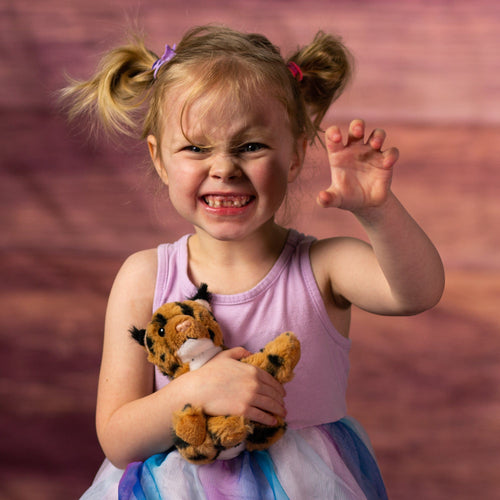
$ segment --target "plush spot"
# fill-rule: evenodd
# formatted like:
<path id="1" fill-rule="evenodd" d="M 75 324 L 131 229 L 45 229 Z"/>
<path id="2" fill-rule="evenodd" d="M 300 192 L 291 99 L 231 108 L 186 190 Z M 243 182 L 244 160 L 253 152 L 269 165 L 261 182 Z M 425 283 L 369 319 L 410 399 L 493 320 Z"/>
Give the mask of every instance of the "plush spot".
<path id="1" fill-rule="evenodd" d="M 269 354 L 268 357 L 268 359 L 272 365 L 278 368 L 282 366 L 284 362 L 284 360 L 281 356 Z"/>
<path id="2" fill-rule="evenodd" d="M 180 367 L 180 365 L 178 363 L 174 362 L 168 367 L 168 369 L 170 373 L 166 374 L 169 376 L 173 376 L 173 375 Z"/>
<path id="3" fill-rule="evenodd" d="M 190 316 L 194 318 L 194 312 L 193 308 L 189 305 L 185 303 L 178 303 L 179 307 L 181 308 L 182 314 Z"/>
<path id="4" fill-rule="evenodd" d="M 157 313 L 154 317 L 152 321 L 153 322 L 157 324 L 158 324 L 159 327 L 164 327 L 167 323 L 168 320 L 160 313 Z"/>
<path id="5" fill-rule="evenodd" d="M 267 442 L 279 431 L 284 428 L 281 426 L 266 426 L 256 425 L 252 433 L 247 437 L 247 441 L 256 444 L 262 444 Z"/>
<path id="6" fill-rule="evenodd" d="M 148 350 L 154 355 L 155 353 L 153 346 L 154 348 L 154 342 L 150 337 L 146 337 L 146 341 Z"/>
<path id="7" fill-rule="evenodd" d="M 179 449 L 185 449 L 189 447 L 190 445 L 190 444 L 183 440 L 181 438 L 174 434 L 174 442 L 175 446 Z"/>

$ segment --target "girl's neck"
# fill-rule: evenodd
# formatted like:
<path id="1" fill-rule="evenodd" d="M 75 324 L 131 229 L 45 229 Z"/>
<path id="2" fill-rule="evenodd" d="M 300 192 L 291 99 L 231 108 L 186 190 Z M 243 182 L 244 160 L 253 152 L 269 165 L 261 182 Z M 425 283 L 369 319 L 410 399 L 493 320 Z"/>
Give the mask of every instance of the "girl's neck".
<path id="1" fill-rule="evenodd" d="M 217 240 L 202 231 L 198 231 L 188 239 L 188 268 L 189 276 L 193 283 L 198 286 L 202 283 L 207 283 L 210 291 L 214 293 L 227 295 L 244 292 L 254 287 L 267 275 L 280 255 L 289 231 L 273 222 L 243 240 L 233 241 L 225 241 Z"/>

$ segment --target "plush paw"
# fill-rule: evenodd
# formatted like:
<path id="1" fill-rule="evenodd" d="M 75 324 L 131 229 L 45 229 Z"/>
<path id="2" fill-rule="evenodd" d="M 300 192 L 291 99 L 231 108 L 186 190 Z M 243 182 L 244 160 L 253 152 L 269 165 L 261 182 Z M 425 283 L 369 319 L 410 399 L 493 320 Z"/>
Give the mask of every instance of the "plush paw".
<path id="1" fill-rule="evenodd" d="M 285 433 L 287 426 L 285 421 L 278 417 L 278 421 L 276 425 L 272 426 L 262 425 L 264 424 L 254 423 L 254 430 L 247 436 L 246 449 L 250 451 L 261 450 L 266 449 L 279 440 Z"/>
<path id="2" fill-rule="evenodd" d="M 206 422 L 206 417 L 200 408 L 194 408 L 190 405 L 186 405 L 182 410 L 174 414 L 173 428 L 175 436 L 189 445 L 198 446 L 202 445 L 206 438 L 207 429 Z"/>
<path id="3" fill-rule="evenodd" d="M 296 336 L 291 332 L 285 332 L 267 344 L 262 350 L 243 359 L 241 361 L 260 367 L 275 377 L 281 383 L 290 382 L 293 377 L 293 370 L 298 362 L 301 354 L 300 343 Z"/>
<path id="4" fill-rule="evenodd" d="M 193 446 L 181 441 L 175 443 L 180 454 L 184 459 L 191 463 L 199 465 L 211 463 L 215 461 L 219 454 L 219 450 L 214 444 L 209 435 L 207 434 L 205 442 L 199 446 Z"/>
<path id="5" fill-rule="evenodd" d="M 209 417 L 207 425 L 208 431 L 216 445 L 226 448 L 231 448 L 243 442 L 247 436 L 253 429 L 253 425 L 246 421 L 244 417 L 240 416 L 217 416 L 213 417 Z"/>

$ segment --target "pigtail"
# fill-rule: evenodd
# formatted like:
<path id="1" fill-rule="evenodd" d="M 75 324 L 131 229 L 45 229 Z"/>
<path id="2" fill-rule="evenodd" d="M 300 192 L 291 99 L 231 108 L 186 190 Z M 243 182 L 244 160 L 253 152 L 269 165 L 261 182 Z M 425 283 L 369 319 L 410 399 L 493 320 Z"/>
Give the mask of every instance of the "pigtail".
<path id="1" fill-rule="evenodd" d="M 340 96 L 351 77 L 353 65 L 353 60 L 351 55 L 340 39 L 320 31 L 311 43 L 291 55 L 288 61 L 297 64 L 303 75 L 299 83 L 301 91 L 303 97 L 316 134 L 318 133 L 322 121 L 331 104 Z"/>
<path id="2" fill-rule="evenodd" d="M 87 81 L 79 81 L 70 79 L 69 85 L 60 91 L 60 102 L 71 122 L 80 117 L 89 118 L 90 131 L 95 133 L 97 125 L 101 125 L 104 131 L 112 135 L 118 133 L 134 136 L 140 136 L 140 128 L 144 119 L 144 112 L 141 108 L 149 94 L 153 80 L 153 74 L 152 65 L 158 58 L 146 48 L 142 40 L 136 39 L 129 44 L 112 50 L 104 55 L 93 77 Z"/>

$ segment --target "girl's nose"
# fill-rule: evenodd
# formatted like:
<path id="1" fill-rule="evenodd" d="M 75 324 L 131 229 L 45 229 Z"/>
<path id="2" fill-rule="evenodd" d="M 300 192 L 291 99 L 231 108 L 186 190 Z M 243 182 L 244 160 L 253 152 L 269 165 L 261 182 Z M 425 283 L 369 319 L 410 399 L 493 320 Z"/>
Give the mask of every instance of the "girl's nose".
<path id="1" fill-rule="evenodd" d="M 212 164 L 210 168 L 210 176 L 215 179 L 218 179 L 224 181 L 229 181 L 237 179 L 242 177 L 242 172 L 235 158 L 228 154 L 222 155 L 222 154 L 215 157 Z"/>

